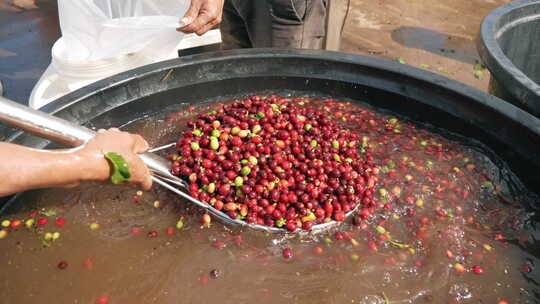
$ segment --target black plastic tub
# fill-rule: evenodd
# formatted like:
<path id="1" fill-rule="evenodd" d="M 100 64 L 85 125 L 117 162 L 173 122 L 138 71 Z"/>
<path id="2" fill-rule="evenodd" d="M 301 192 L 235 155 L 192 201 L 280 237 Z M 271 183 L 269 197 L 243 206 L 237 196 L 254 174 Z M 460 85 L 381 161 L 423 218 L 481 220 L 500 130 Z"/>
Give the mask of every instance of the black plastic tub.
<path id="1" fill-rule="evenodd" d="M 282 91 L 329 95 L 369 103 L 378 108 L 387 109 L 420 122 L 425 122 L 482 142 L 510 167 L 530 189 L 539 193 L 540 175 L 540 120 L 524 111 L 489 94 L 433 73 L 387 60 L 334 52 L 299 50 L 252 49 L 202 54 L 153 64 L 120 74 L 80 89 L 46 106 L 42 110 L 74 122 L 97 128 L 120 126 L 153 113 L 161 112 L 167 107 L 180 104 L 185 105 L 266 91 Z M 24 133 L 10 134 L 10 141 L 38 148 L 46 147 L 50 142 Z"/>
<path id="2" fill-rule="evenodd" d="M 483 21 L 478 42 L 478 49 L 480 56 L 492 75 L 489 89 L 491 93 L 516 105 L 540 117 L 540 0 L 525 0 L 523 1 L 515 1 L 494 10 Z"/>

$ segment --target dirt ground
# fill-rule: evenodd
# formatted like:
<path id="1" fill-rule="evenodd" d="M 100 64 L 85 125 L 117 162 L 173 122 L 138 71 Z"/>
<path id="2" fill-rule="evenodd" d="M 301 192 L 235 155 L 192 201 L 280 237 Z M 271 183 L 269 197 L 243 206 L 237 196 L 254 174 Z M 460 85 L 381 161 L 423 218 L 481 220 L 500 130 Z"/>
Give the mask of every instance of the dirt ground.
<path id="1" fill-rule="evenodd" d="M 343 30 L 341 51 L 398 60 L 403 63 L 433 71 L 483 90 L 487 90 L 489 79 L 489 72 L 477 65 L 479 58 L 476 49 L 476 41 L 480 25 L 484 17 L 492 10 L 511 1 L 507 0 L 396 0 L 387 1 L 383 0 L 351 0 L 350 8 Z"/>
<path id="2" fill-rule="evenodd" d="M 477 66 L 479 58 L 476 52 L 475 41 L 483 17 L 493 9 L 510 1 L 508 0 L 357 0 L 351 0 L 348 13 L 343 28 L 341 51 L 392 59 L 421 68 L 428 69 L 486 91 L 489 80 L 489 72 Z M 23 102 L 28 100 L 32 88 L 50 62 L 50 47 L 60 35 L 58 24 L 57 7 L 56 0 L 0 0 L 0 78 L 5 88 L 5 96 Z"/>

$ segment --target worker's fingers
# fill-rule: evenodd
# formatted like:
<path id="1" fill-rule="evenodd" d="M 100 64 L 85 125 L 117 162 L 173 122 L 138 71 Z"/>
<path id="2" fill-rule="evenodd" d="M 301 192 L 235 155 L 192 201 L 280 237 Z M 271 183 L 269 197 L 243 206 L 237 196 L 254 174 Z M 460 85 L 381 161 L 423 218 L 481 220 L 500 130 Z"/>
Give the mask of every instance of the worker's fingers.
<path id="1" fill-rule="evenodd" d="M 145 152 L 149 149 L 149 145 L 145 139 L 142 136 L 138 135 L 133 135 L 135 138 L 134 152 L 140 154 Z"/>
<path id="2" fill-rule="evenodd" d="M 110 131 L 119 132 L 121 131 L 117 128 L 109 128 L 108 130 Z"/>
<path id="3" fill-rule="evenodd" d="M 197 17 L 198 16 L 202 6 L 202 1 L 198 0 L 192 0 L 189 9 L 181 20 L 181 22 L 184 26 L 178 29 L 181 29 L 186 26 L 192 23 Z"/>
<path id="4" fill-rule="evenodd" d="M 179 29 L 183 32 L 187 33 L 191 33 L 196 32 L 199 30 L 208 23 L 212 20 L 212 18 L 208 13 L 204 12 L 203 11 L 195 20 L 189 24 Z"/>
<path id="5" fill-rule="evenodd" d="M 222 5 L 217 4 L 206 6 L 200 10 L 199 14 L 195 20 L 189 24 L 179 29 L 183 32 L 190 33 L 195 32 L 199 34 L 204 30 L 204 27 L 210 24 L 210 27 L 213 27 L 221 22 L 222 14 Z"/>
<path id="6" fill-rule="evenodd" d="M 134 180 L 133 181 L 139 184 L 143 189 L 144 190 L 148 190 L 151 188 L 152 184 L 151 174 L 148 168 L 144 163 L 139 157 L 135 157 L 137 158 L 133 160 L 133 170 L 134 168 L 133 176 Z"/>
<path id="7" fill-rule="evenodd" d="M 142 189 L 145 190 L 149 190 L 152 186 L 152 182 L 153 182 L 149 171 L 147 168 L 148 173 L 146 175 L 142 183 L 141 184 Z"/>
<path id="8" fill-rule="evenodd" d="M 216 25 L 219 24 L 218 19 L 215 19 L 215 21 L 213 21 L 205 25 L 195 32 L 196 34 L 200 36 L 204 34 L 210 30 Z"/>
<path id="9" fill-rule="evenodd" d="M 196 32 L 197 36 L 198 34 L 199 36 L 204 34 L 215 27 L 217 25 L 221 23 L 222 19 L 222 12 L 220 11 L 218 11 L 218 16 L 205 25 L 200 29 L 197 31 Z"/>
<path id="10" fill-rule="evenodd" d="M 104 133 L 107 131 L 104 129 L 100 129 L 96 132 L 99 133 Z"/>

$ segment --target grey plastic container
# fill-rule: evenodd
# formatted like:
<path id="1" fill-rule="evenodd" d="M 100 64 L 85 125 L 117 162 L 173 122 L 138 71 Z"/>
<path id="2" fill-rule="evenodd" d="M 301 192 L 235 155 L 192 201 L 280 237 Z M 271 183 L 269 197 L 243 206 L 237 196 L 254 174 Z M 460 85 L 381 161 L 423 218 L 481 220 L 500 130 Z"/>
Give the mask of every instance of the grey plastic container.
<path id="1" fill-rule="evenodd" d="M 535 115 L 540 117 L 540 0 L 524 0 L 511 2 L 492 11 L 482 22 L 480 33 L 477 45 L 480 56 L 492 75 L 489 87 L 491 93 L 516 105 Z"/>

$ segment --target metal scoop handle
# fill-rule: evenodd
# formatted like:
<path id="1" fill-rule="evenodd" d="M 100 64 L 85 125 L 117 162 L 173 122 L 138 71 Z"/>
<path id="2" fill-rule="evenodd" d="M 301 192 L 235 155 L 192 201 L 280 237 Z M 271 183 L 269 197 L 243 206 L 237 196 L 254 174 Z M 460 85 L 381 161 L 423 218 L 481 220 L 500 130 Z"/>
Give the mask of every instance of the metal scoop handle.
<path id="1" fill-rule="evenodd" d="M 35 110 L 0 96 L 0 122 L 19 128 L 23 130 L 58 143 L 73 147 L 82 145 L 96 135 L 96 132 L 68 121 L 62 119 L 48 114 L 41 111 Z M 186 187 L 185 182 L 170 173 L 168 161 L 154 153 L 146 153 L 139 156 L 153 173 L 176 181 Z"/>

